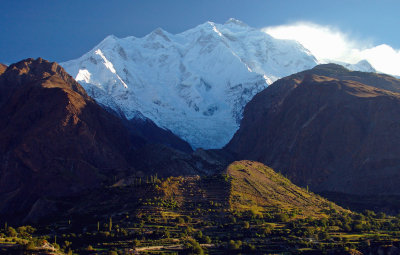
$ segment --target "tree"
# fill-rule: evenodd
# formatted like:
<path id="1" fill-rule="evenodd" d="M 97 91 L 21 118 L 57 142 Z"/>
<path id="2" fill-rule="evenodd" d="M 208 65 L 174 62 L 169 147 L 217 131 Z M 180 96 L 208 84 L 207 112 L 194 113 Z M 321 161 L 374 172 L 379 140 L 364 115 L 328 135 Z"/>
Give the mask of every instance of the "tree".
<path id="1" fill-rule="evenodd" d="M 191 254 L 200 254 L 200 255 L 204 254 L 204 252 L 202 248 L 199 243 L 195 240 L 193 239 L 189 239 L 188 241 L 184 246 L 186 251 L 187 251 Z"/>
<path id="2" fill-rule="evenodd" d="M 204 236 L 203 239 L 204 242 L 208 244 L 212 243 L 211 242 L 211 238 L 208 236 Z"/>
<path id="3" fill-rule="evenodd" d="M 200 230 L 196 232 L 195 235 L 196 239 L 198 239 L 198 240 L 202 238 L 203 236 L 203 234 L 201 230 Z"/>
<path id="4" fill-rule="evenodd" d="M 241 249 L 242 243 L 240 240 L 236 241 L 236 242 L 232 240 L 231 239 L 228 243 L 228 250 L 237 250 Z"/>
<path id="5" fill-rule="evenodd" d="M 21 226 L 17 228 L 18 235 L 22 238 L 26 239 L 30 238 L 32 234 L 37 230 L 31 226 L 27 225 L 28 226 Z"/>
<path id="6" fill-rule="evenodd" d="M 12 227 L 7 227 L 7 231 L 6 232 L 7 236 L 12 237 L 16 237 L 17 235 L 17 231 Z"/>
<path id="7" fill-rule="evenodd" d="M 67 240 L 66 241 L 65 239 L 64 244 L 63 246 L 65 250 L 71 246 L 72 242 L 71 242 Z"/>
<path id="8" fill-rule="evenodd" d="M 236 244 L 234 240 L 230 240 L 228 243 L 228 250 L 236 250 L 237 249 Z"/>
<path id="9" fill-rule="evenodd" d="M 272 225 L 268 224 L 267 223 L 263 229 L 263 233 L 264 235 L 268 235 L 272 233 L 273 228 Z"/>

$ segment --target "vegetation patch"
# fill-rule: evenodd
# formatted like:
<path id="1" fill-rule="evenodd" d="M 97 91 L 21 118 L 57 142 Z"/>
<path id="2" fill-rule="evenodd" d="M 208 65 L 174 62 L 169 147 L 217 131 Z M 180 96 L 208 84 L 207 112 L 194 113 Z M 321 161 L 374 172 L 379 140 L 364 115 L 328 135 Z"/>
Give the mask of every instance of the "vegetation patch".
<path id="1" fill-rule="evenodd" d="M 400 218 L 367 211 L 356 213 L 344 209 L 307 190 L 294 185 L 280 174 L 257 162 L 241 161 L 231 164 L 224 174 L 209 176 L 170 177 L 163 179 L 156 176 L 126 180 L 117 180 L 114 184 L 76 198 L 67 199 L 73 206 L 63 214 L 35 226 L 9 226 L 6 222 L 0 230 L 0 253 L 11 254 L 163 254 L 321 254 L 355 254 L 359 251 L 372 254 L 395 246 L 399 247 L 400 229 Z"/>

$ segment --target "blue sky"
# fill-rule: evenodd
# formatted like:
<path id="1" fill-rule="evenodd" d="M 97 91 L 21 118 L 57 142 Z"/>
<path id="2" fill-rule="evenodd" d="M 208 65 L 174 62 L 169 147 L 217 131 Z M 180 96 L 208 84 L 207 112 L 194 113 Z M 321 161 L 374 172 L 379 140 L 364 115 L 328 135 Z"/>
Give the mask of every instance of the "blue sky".
<path id="1" fill-rule="evenodd" d="M 162 28 L 172 33 L 178 33 L 207 21 L 222 23 L 231 17 L 241 20 L 251 26 L 260 28 L 294 24 L 298 22 L 306 22 L 324 27 L 328 27 L 345 35 L 347 39 L 370 44 L 374 46 L 386 43 L 395 49 L 400 49 L 400 35 L 399 31 L 400 19 L 400 1 L 394 0 L 379 0 L 374 1 L 364 0 L 321 0 L 317 1 L 303 0 L 250 0 L 246 1 L 226 0 L 132 0 L 62 0 L 20 0 L 16 1 L 0 0 L 0 62 L 9 64 L 28 57 L 42 57 L 52 61 L 60 62 L 76 58 L 88 51 L 109 34 L 113 34 L 119 37 L 123 37 L 131 35 L 141 37 L 158 27 Z"/>

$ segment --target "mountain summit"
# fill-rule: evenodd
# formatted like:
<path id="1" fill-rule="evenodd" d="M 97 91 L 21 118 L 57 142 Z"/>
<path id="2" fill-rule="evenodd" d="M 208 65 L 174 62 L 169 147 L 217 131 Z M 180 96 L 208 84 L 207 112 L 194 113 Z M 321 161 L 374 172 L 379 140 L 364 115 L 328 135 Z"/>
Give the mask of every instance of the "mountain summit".
<path id="1" fill-rule="evenodd" d="M 132 37 L 120 38 L 109 36 L 82 57 L 61 64 L 86 90 L 88 94 L 101 104 L 123 113 L 128 119 L 145 117 L 155 122 L 158 126 L 168 129 L 191 144 L 195 148 L 221 148 L 229 141 L 239 126 L 244 107 L 255 95 L 277 79 L 315 66 L 318 62 L 311 53 L 300 44 L 294 41 L 275 39 L 262 31 L 251 27 L 238 20 L 230 19 L 224 24 L 208 22 L 179 34 L 173 35 L 159 28 L 141 38 Z"/>

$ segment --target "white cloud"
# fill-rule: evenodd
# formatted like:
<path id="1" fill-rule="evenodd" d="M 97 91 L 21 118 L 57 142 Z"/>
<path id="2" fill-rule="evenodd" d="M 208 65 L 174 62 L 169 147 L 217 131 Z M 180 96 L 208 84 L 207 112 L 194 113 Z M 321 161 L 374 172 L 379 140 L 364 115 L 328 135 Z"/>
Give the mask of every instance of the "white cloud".
<path id="1" fill-rule="evenodd" d="M 348 35 L 338 29 L 328 26 L 323 26 L 307 22 L 299 22 L 291 24 L 264 28 L 262 30 L 276 38 L 285 39 L 291 39 L 299 41 L 302 45 L 311 51 L 317 59 L 321 61 L 328 60 L 333 60 L 345 62 L 353 64 L 361 60 L 365 59 L 370 62 L 377 71 L 394 75 L 400 75 L 400 50 L 393 49 L 391 46 L 384 44 L 374 46 L 367 41 L 362 41 L 353 39 Z"/>

